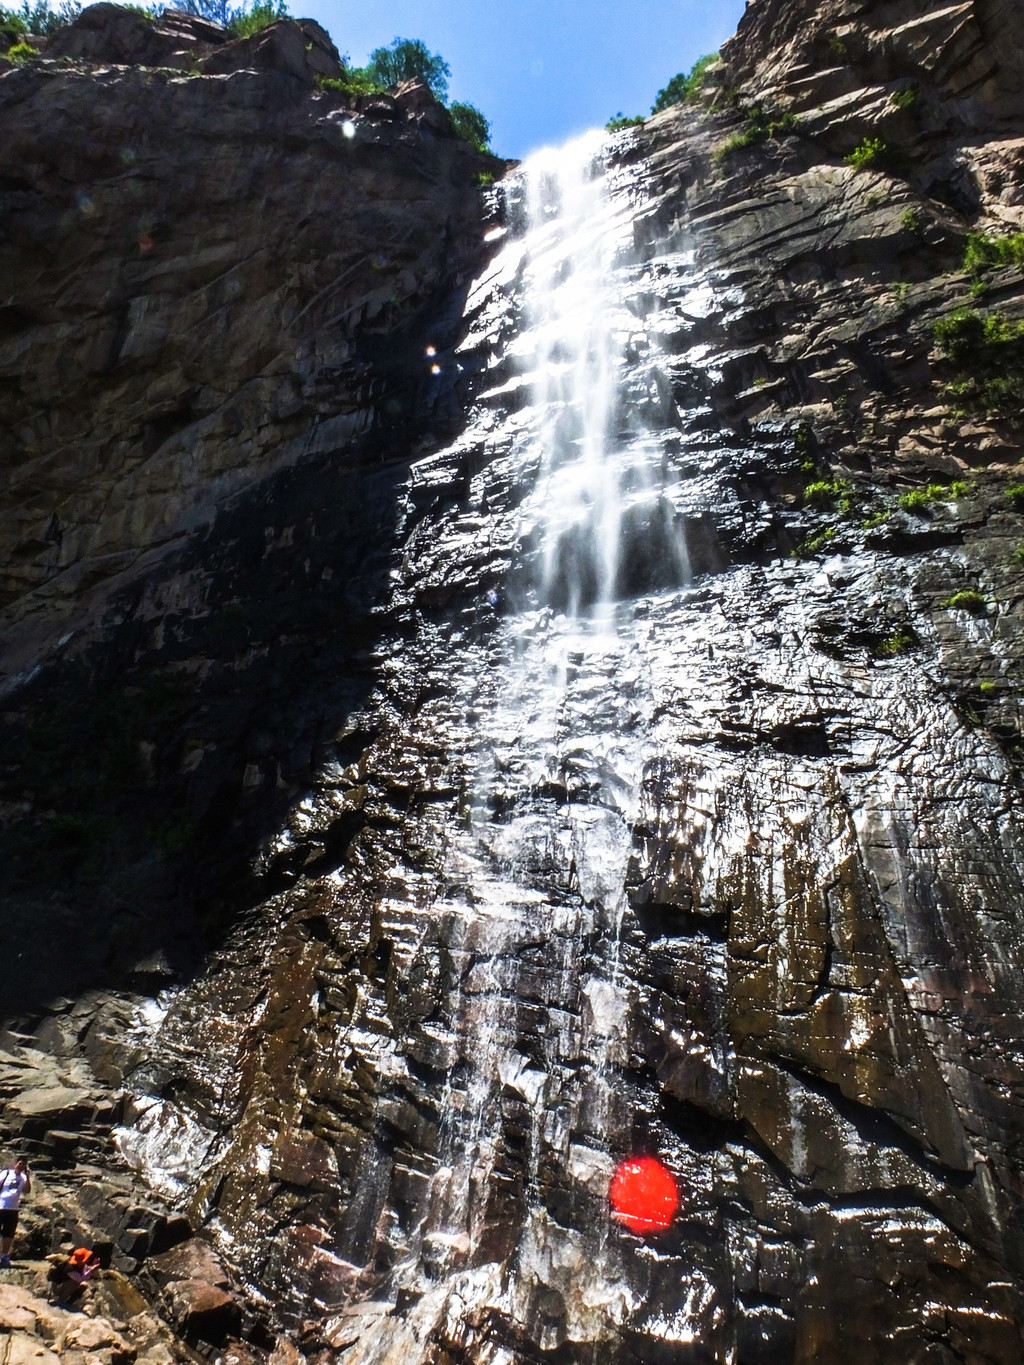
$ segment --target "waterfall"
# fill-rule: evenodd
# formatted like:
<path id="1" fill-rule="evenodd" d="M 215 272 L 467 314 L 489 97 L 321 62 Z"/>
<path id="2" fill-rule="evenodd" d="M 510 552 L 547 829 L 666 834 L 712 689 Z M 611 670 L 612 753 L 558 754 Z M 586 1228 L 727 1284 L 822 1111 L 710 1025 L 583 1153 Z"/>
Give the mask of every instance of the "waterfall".
<path id="1" fill-rule="evenodd" d="M 465 816 L 444 853 L 445 895 L 432 911 L 446 922 L 453 1055 L 442 1097 L 438 1165 L 398 1280 L 431 1290 L 411 1317 L 427 1320 L 456 1285 L 460 1299 L 498 1303 L 512 1321 L 534 1320 L 543 1299 L 550 1319 L 535 1329 L 542 1346 L 605 1339 L 629 1309 L 619 1249 L 608 1219 L 607 1190 L 631 1120 L 616 1074 L 624 1062 L 629 989 L 619 970 L 619 943 L 653 704 L 647 659 L 649 595 L 675 592 L 689 579 L 683 523 L 665 494 L 661 410 L 649 363 L 655 348 L 636 297 L 644 264 L 633 243 L 637 190 L 629 171 L 614 167 L 605 134 L 591 134 L 529 158 L 504 187 L 509 238 L 468 304 L 477 322 L 463 353 L 485 352 L 489 369 L 470 439 L 484 437 L 488 451 L 510 451 L 512 498 L 503 534 L 518 547 L 508 574 L 481 603 L 484 628 L 497 638 L 498 665 L 472 677 L 474 695 L 461 698 L 469 741 L 459 801 Z M 575 1189 L 580 1232 L 571 1239 L 550 1237 L 552 1181 Z M 363 1338 L 352 1359 L 380 1364 L 396 1346 L 391 1322 Z M 526 1225 L 502 1226 L 502 1185 L 522 1181 Z M 502 1170 L 511 1127 L 524 1151 L 520 1172 Z M 499 320 L 512 313 L 505 345 L 494 343 Z M 499 461 L 489 461 L 483 481 L 493 481 Z"/>
<path id="2" fill-rule="evenodd" d="M 396 634 L 379 656 L 377 693 L 347 728 L 382 735 L 351 770 L 336 765 L 267 849 L 267 859 L 334 823 L 354 799 L 379 815 L 363 851 L 321 881 L 343 957 L 324 977 L 338 1033 L 327 1036 L 318 990 L 309 1010 L 321 1090 L 345 1121 L 338 1185 L 348 1184 L 334 1229 L 304 1244 L 293 1296 L 324 1317 L 328 1342 L 345 1344 L 347 1365 L 434 1360 L 427 1343 L 461 1341 L 479 1316 L 495 1313 L 545 1351 L 569 1344 L 599 1358 L 643 1300 L 652 1276 L 679 1272 L 645 1259 L 643 1242 L 610 1219 L 608 1193 L 618 1161 L 659 1147 L 656 1116 L 638 1135 L 638 1081 L 630 1075 L 630 1025 L 641 989 L 623 957 L 646 780 L 665 752 L 666 649 L 687 651 L 691 597 L 684 511 L 698 503 L 679 474 L 680 423 L 662 371 L 653 304 L 665 279 L 683 279 L 690 317 L 707 306 L 684 251 L 662 266 L 636 240 L 645 193 L 638 174 L 603 133 L 529 158 L 503 185 L 506 238 L 468 300 L 469 332 L 453 362 L 478 371 L 474 405 L 459 440 L 412 463 L 407 496 L 409 527 L 386 609 L 418 612 L 413 646 Z M 219 1161 L 274 1178 L 275 1134 L 258 1123 L 243 1131 L 182 1115 L 173 1099 L 139 1085 L 136 1121 L 120 1132 L 122 1152 L 155 1183 L 179 1191 L 190 1171 L 192 1204 L 206 1215 Z M 713 1312 L 713 1291 L 687 1258 L 688 1287 L 656 1334 L 685 1342 Z M 204 1028 L 212 1003 L 186 988 L 157 1027 L 164 1050 Z M 224 1020 L 224 1093 L 231 1092 L 236 1023 Z M 242 1240 L 216 1213 L 208 1225 L 230 1251 Z M 239 952 L 273 969 L 274 939 Z M 424 361 L 432 375 L 453 361 L 429 346 Z"/>

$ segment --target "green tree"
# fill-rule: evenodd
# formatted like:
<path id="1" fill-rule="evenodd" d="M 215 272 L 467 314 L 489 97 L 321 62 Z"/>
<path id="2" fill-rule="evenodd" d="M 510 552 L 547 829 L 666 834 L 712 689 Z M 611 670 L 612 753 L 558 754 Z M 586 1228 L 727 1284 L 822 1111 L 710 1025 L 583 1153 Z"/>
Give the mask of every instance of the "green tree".
<path id="1" fill-rule="evenodd" d="M 208 20 L 230 29 L 237 36 L 249 36 L 281 18 L 290 17 L 286 0 L 255 0 L 250 4 L 249 0 L 243 0 L 239 6 L 233 6 L 230 0 L 176 0 L 172 7 Z M 164 7 L 157 1 L 154 12 Z"/>
<path id="2" fill-rule="evenodd" d="M 424 43 L 418 40 L 395 38 L 389 46 L 376 49 L 371 53 L 365 71 L 375 79 L 386 89 L 391 88 L 406 80 L 420 78 L 427 84 L 437 99 L 443 103 L 447 100 L 448 80 L 451 74 L 450 67 L 439 54 L 431 54 Z"/>
<path id="3" fill-rule="evenodd" d="M 277 21 L 290 15 L 286 0 L 257 0 L 250 10 L 243 6 L 235 11 L 227 26 L 239 37 L 248 37 Z"/>
<path id="4" fill-rule="evenodd" d="M 176 7 L 185 12 L 208 20 L 226 27 L 242 12 L 231 7 L 230 0 L 180 0 Z"/>
<path id="5" fill-rule="evenodd" d="M 78 0 L 64 0 L 52 9 L 47 0 L 23 0 L 17 9 L 0 8 L 0 31 L 11 33 L 29 33 L 48 38 L 59 29 L 71 23 L 78 17 L 82 7 Z"/>
<path id="6" fill-rule="evenodd" d="M 712 67 L 718 63 L 720 55 L 716 52 L 701 57 L 687 74 L 679 73 L 659 92 L 652 108 L 653 115 L 675 104 L 684 103 L 695 98 L 703 86 Z"/>
<path id="7" fill-rule="evenodd" d="M 489 150 L 490 132 L 489 120 L 472 104 L 453 102 L 449 109 L 457 134 L 481 152 Z"/>

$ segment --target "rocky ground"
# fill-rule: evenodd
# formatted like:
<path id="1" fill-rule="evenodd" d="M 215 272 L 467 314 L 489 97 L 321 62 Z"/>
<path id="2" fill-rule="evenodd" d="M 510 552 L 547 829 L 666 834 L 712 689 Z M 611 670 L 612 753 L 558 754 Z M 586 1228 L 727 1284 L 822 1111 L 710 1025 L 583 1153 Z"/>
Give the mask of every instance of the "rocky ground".
<path id="1" fill-rule="evenodd" d="M 539 848 L 525 881 L 564 916 L 551 942 L 503 949 L 522 1071 L 507 1077 L 495 1123 L 499 1159 L 471 1265 L 454 1242 L 421 1251 L 428 1279 L 400 1292 L 414 1212 L 437 1168 L 449 1074 L 478 1036 L 451 1007 L 465 979 L 472 1012 L 485 1010 L 494 944 L 458 940 L 470 913 L 465 782 L 512 644 L 480 603 L 530 556 L 515 537 L 518 469 L 486 388 L 501 381 L 510 319 L 497 311 L 456 350 L 465 282 L 486 226 L 473 155 L 398 100 L 375 112 L 314 91 L 309 74 L 176 75 L 103 63 L 92 48 L 0 76 L 0 115 L 18 130 L 4 192 L 29 196 L 25 233 L 0 245 L 25 292 L 6 307 L 5 372 L 39 376 L 16 390 L 8 616 L 11 672 L 4 788 L 10 891 L 1 1128 L 43 1171 L 25 1246 L 34 1258 L 86 1236 L 110 1259 L 87 1322 L 44 1307 L 37 1261 L 0 1288 L 12 1351 L 70 1350 L 76 1331 L 110 1332 L 110 1359 L 187 1359 L 191 1349 L 291 1360 L 645 1360 L 1013 1362 L 1021 1359 L 1021 724 L 1024 501 L 1019 497 L 1024 273 L 1008 256 L 964 267 L 970 233 L 1008 237 L 1024 213 L 1019 16 L 1008 4 L 753 3 L 702 100 L 621 136 L 615 155 L 637 189 L 633 403 L 676 479 L 671 516 L 686 525 L 696 579 L 690 595 L 660 600 L 655 567 L 633 585 L 636 660 L 580 657 L 567 696 L 594 742 L 548 787 L 533 786 L 509 710 L 494 747 L 510 756 L 488 878 L 499 865 L 502 830 L 537 815 L 563 830 L 605 791 L 625 733 L 644 751 L 622 936 L 626 1025 L 612 1048 L 624 1087 L 605 1128 L 623 1149 L 644 1141 L 669 1154 L 689 1193 L 682 1227 L 656 1254 L 624 1239 L 608 1252 L 634 1299 L 621 1331 L 594 1325 L 586 1256 L 610 1154 L 586 1114 L 571 1132 L 572 1167 L 527 1168 L 537 1085 L 571 1088 L 592 1004 L 578 992 L 608 938 L 560 849 Z M 356 204 L 314 212 L 349 144 L 360 153 Z M 194 164 L 166 182 L 149 139 L 169 114 Z M 238 148 L 256 121 L 264 141 L 240 172 L 264 205 L 259 223 L 239 224 Z M 118 110 L 109 144 L 140 159 L 88 171 L 91 120 Z M 961 308 L 1002 321 L 951 351 L 934 328 Z M 49 172 L 59 134 L 94 215 L 61 199 Z M 223 247 L 204 261 L 180 186 Z M 443 363 L 440 386 L 413 368 L 430 344 Z M 87 254 L 40 259 L 51 230 Z M 529 1252 L 542 1218 L 547 1260 Z M 383 231 L 399 256 L 374 260 Z"/>

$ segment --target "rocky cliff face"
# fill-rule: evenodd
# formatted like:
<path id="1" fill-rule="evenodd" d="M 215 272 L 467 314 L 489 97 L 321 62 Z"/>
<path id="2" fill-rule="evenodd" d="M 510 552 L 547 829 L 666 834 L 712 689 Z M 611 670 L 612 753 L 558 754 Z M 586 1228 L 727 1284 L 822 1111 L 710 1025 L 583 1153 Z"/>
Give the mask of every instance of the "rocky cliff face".
<path id="1" fill-rule="evenodd" d="M 503 252 L 463 305 L 462 280 L 485 231 L 467 152 L 394 108 L 360 191 L 376 205 L 429 183 L 420 242 L 434 273 L 395 312 L 351 318 L 326 296 L 341 261 L 306 285 L 305 303 L 226 314 L 243 355 L 284 357 L 284 326 L 298 316 L 312 356 L 345 330 L 346 362 L 307 388 L 301 358 L 229 386 L 247 432 L 267 416 L 261 383 L 328 405 L 274 415 L 241 484 L 204 479 L 186 517 L 168 436 L 169 502 L 190 534 L 104 584 L 102 604 L 69 589 L 60 608 L 79 636 L 11 690 L 8 829 L 18 881 L 5 914 L 23 953 L 11 975 L 4 1127 L 50 1155 L 81 1228 L 103 1228 L 115 1259 L 195 1342 L 244 1334 L 237 1359 L 273 1348 L 281 1361 L 717 1361 L 1013 1362 L 1021 1358 L 1021 602 L 1019 451 L 1021 267 L 982 242 L 980 275 L 962 269 L 969 233 L 1005 234 L 1020 221 L 1019 16 L 998 3 L 783 5 L 757 0 L 700 105 L 667 111 L 597 156 L 607 190 L 568 189 L 570 155 L 506 186 Z M 682 1207 L 669 1234 L 645 1239 L 608 1220 L 607 1185 L 617 1159 L 657 1153 L 677 1176 Z M 615 506 L 614 572 L 595 548 L 609 520 L 559 502 L 612 376 L 602 453 L 615 495 L 588 491 L 589 508 Z M 281 252 L 345 249 L 359 262 L 366 224 L 306 223 L 306 204 Z M 116 382 L 154 385 L 192 357 L 184 324 Z M 3 76 L 44 93 L 143 77 L 44 69 Z M 239 449 L 197 418 L 184 445 L 208 471 Z M 575 277 L 589 280 L 582 342 L 550 303 Z M 292 76 L 288 150 L 324 100 Z M 230 78 L 152 76 L 156 89 L 228 89 Z M 529 378 L 536 353 L 573 378 L 543 391 Z M 97 411 L 126 424 L 127 400 L 103 379 Z M 197 373 L 231 369 L 230 347 L 210 340 Z M 557 227 L 522 228 L 535 195 Z M 370 117 L 345 105 L 360 144 Z M 577 387 L 600 349 L 599 383 Z"/>
<path id="2" fill-rule="evenodd" d="M 454 135 L 448 116 L 421 87 L 355 101 L 313 84 L 318 75 L 338 75 L 338 54 L 317 24 L 282 22 L 252 38 L 228 42 L 223 29 L 169 13 L 159 24 L 111 5 L 96 5 L 55 37 L 44 58 L 3 74 L 2 188 L 4 200 L 2 352 L 4 480 L 1 601 L 5 631 L 4 676 L 29 670 L 61 637 L 100 617 L 111 592 L 152 573 L 155 564 L 185 546 L 230 500 L 281 470 L 353 446 L 370 427 L 374 401 L 380 397 L 396 430 L 417 410 L 439 402 L 426 370 L 401 351 L 414 344 L 421 359 L 427 330 L 470 269 L 481 237 L 477 175 L 491 164 Z"/>

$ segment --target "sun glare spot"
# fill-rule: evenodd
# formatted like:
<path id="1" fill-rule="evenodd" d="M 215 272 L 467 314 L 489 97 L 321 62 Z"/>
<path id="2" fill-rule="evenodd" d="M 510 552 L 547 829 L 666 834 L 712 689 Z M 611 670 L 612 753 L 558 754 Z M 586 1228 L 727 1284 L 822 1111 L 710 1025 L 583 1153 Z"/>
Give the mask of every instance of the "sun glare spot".
<path id="1" fill-rule="evenodd" d="M 667 1167 L 654 1157 L 629 1158 L 618 1166 L 610 1186 L 609 1197 L 613 1218 L 632 1231 L 640 1235 L 665 1232 L 671 1225 L 679 1205 L 678 1188 L 675 1179 Z"/>

